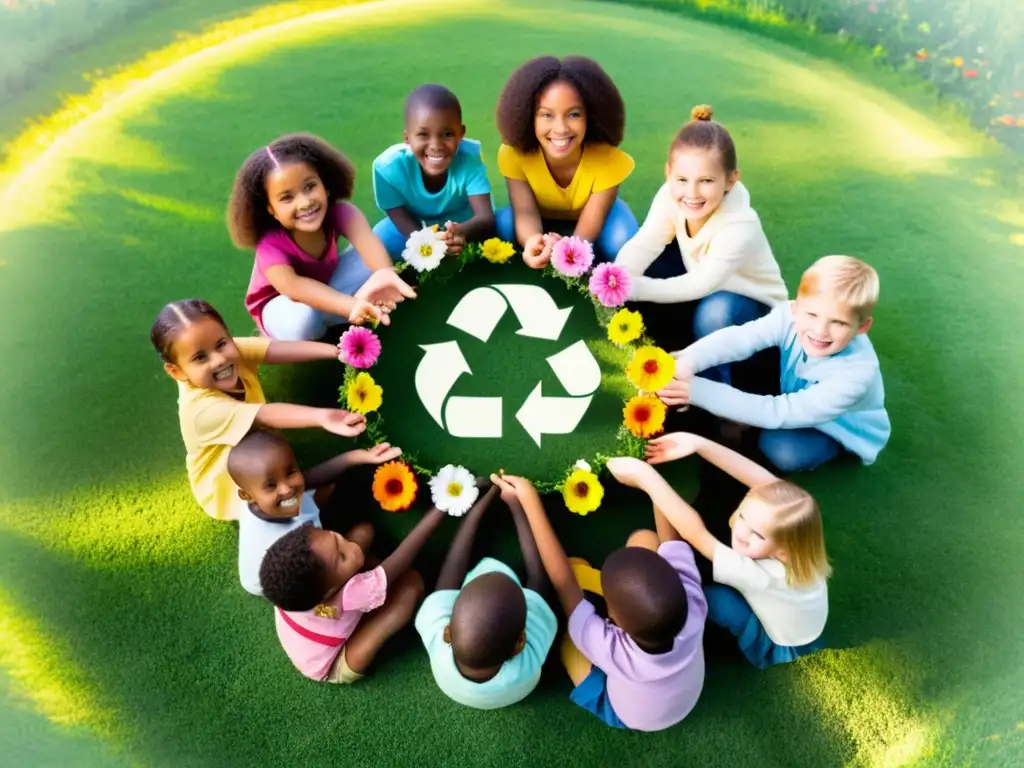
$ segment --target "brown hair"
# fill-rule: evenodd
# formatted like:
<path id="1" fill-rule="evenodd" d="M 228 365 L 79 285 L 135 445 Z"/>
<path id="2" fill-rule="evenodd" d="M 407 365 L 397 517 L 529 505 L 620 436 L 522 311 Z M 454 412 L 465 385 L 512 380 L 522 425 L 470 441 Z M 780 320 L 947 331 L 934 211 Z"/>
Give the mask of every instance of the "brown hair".
<path id="1" fill-rule="evenodd" d="M 151 343 L 165 363 L 176 363 L 171 354 L 171 348 L 177 337 L 184 328 L 205 317 L 213 319 L 227 331 L 227 326 L 219 312 L 203 299 L 185 299 L 169 303 L 160 310 L 151 328 L 150 335 Z"/>
<path id="2" fill-rule="evenodd" d="M 669 157 L 670 162 L 677 151 L 685 148 L 714 149 L 718 152 L 726 175 L 732 174 L 738 168 L 735 144 L 729 132 L 719 123 L 712 121 L 713 111 L 709 105 L 697 105 L 691 111 L 691 120 L 682 127 L 670 146 Z"/>

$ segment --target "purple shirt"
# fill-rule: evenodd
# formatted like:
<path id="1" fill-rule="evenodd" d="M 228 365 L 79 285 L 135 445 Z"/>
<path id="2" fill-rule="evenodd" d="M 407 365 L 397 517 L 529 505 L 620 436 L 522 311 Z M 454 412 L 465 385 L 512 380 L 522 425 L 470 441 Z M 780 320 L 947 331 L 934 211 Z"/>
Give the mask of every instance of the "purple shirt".
<path id="1" fill-rule="evenodd" d="M 245 305 L 261 332 L 265 333 L 262 322 L 262 311 L 268 302 L 280 294 L 267 279 L 265 272 L 268 268 L 279 265 L 291 266 L 298 275 L 328 284 L 338 264 L 339 259 L 337 241 L 338 236 L 346 236 L 351 212 L 357 210 L 350 203 L 339 201 L 332 206 L 323 226 L 327 242 L 326 250 L 317 258 L 309 255 L 298 246 L 285 229 L 278 228 L 264 235 L 257 244 L 255 251 L 255 261 L 249 286 L 246 294 Z"/>
<path id="2" fill-rule="evenodd" d="M 657 552 L 674 567 L 685 589 L 688 600 L 688 616 L 682 631 L 677 635 L 671 650 L 661 654 L 650 654 L 640 649 L 622 629 L 598 616 L 592 604 L 584 599 L 569 617 L 568 632 L 573 642 L 585 657 L 606 674 L 609 701 L 621 721 L 632 730 L 657 731 L 679 723 L 694 707 L 702 690 L 705 668 L 702 641 L 707 608 L 692 550 L 686 542 L 672 541 L 661 544 Z"/>

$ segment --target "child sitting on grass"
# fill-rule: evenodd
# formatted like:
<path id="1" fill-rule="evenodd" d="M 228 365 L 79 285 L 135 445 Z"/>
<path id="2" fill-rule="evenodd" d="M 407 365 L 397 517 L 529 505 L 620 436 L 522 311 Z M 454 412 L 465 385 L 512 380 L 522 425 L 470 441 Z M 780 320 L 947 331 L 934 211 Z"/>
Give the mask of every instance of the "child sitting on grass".
<path id="1" fill-rule="evenodd" d="M 311 680 L 334 683 L 352 683 L 363 677 L 384 643 L 410 621 L 425 590 L 421 576 L 409 566 L 444 518 L 446 514 L 434 507 L 422 518 L 391 555 L 373 569 L 363 572 L 371 537 L 358 525 L 351 538 L 305 524 L 277 540 L 267 551 L 260 567 L 260 581 L 264 597 L 276 607 L 276 630 L 282 646 L 296 668 Z"/>
<path id="2" fill-rule="evenodd" d="M 659 731 L 682 721 L 698 701 L 704 682 L 703 634 L 706 606 L 692 551 L 655 513 L 659 535 L 651 531 L 635 531 L 624 548 L 613 552 L 606 560 L 594 588 L 603 591 L 609 619 L 599 618 L 593 604 L 586 600 L 572 565 L 557 539 L 534 487 L 522 477 L 492 475 L 492 482 L 520 501 L 536 540 L 541 559 L 568 618 L 568 634 L 562 645 L 562 660 L 575 686 L 570 699 L 612 727 L 646 731 Z M 593 580 L 597 574 L 582 561 L 576 561 L 577 571 Z"/>
<path id="3" fill-rule="evenodd" d="M 676 353 L 676 378 L 657 394 L 669 406 L 695 405 L 722 419 L 762 428 L 758 443 L 763 455 L 782 473 L 813 470 L 845 450 L 858 455 L 864 464 L 872 464 L 889 439 L 891 426 L 884 404 L 884 391 L 878 358 L 867 335 L 879 294 L 878 274 L 869 265 L 849 256 L 827 256 L 820 259 L 803 274 L 795 301 L 776 306 L 766 317 L 744 324 L 719 330 Z M 753 395 L 694 374 L 725 363 L 741 360 L 775 345 L 781 350 L 780 396 Z"/>
<path id="4" fill-rule="evenodd" d="M 258 375 L 259 364 L 283 364 L 339 358 L 337 347 L 327 343 L 271 341 L 265 338 L 232 338 L 220 314 L 207 302 L 196 298 L 169 303 L 159 313 L 150 331 L 150 340 L 163 361 L 166 373 L 178 382 L 178 404 L 180 427 L 187 452 L 185 465 L 195 498 L 206 513 L 219 521 L 237 518 L 238 489 L 227 472 L 227 454 L 254 426 L 283 429 L 319 427 L 342 436 L 353 437 L 365 430 L 365 416 L 339 409 L 277 403 L 267 405 Z"/>
<path id="5" fill-rule="evenodd" d="M 688 505 L 650 465 L 636 459 L 620 458 L 609 461 L 608 468 L 621 482 L 642 489 L 679 533 L 713 564 L 714 585 L 706 587 L 709 620 L 731 632 L 744 656 L 758 669 L 790 661 L 824 647 L 821 637 L 828 617 L 827 580 L 831 573 L 826 554 L 819 508 L 809 493 L 775 476 L 757 464 L 716 443 L 689 433 L 673 433 L 651 441 L 646 448 L 650 464 L 672 461 L 696 453 L 750 487 L 746 496 L 730 518 L 731 545 L 720 542 L 708 531 L 699 514 Z"/>
<path id="6" fill-rule="evenodd" d="M 479 241 L 491 236 L 494 229 L 494 214 L 490 197 L 491 191 L 478 140 L 466 139 L 460 102 L 451 90 L 439 85 L 425 84 L 412 91 L 405 102 L 403 143 L 392 145 L 373 161 L 373 184 L 375 203 L 386 215 L 373 229 L 393 260 L 400 260 L 410 234 L 427 226 L 439 225 L 444 227 L 441 237 L 447 243 L 447 253 L 458 254 L 467 242 Z"/>
<path id="7" fill-rule="evenodd" d="M 494 709 L 515 704 L 531 693 L 539 682 L 542 668 L 557 631 L 557 618 L 540 594 L 546 579 L 530 526 L 513 491 L 506 487 L 501 493 L 513 515 L 528 578 L 524 590 L 512 568 L 492 558 L 484 558 L 466 574 L 473 542 L 486 506 L 479 505 L 464 518 L 442 568 L 435 592 L 426 598 L 416 617 L 415 626 L 427 649 L 435 681 L 444 693 L 461 704 L 479 709 Z M 484 500 L 496 494 L 498 489 L 492 486 Z"/>
<path id="8" fill-rule="evenodd" d="M 321 528 L 320 511 L 315 495 L 320 488 L 329 496 L 339 475 L 351 467 L 366 464 L 380 464 L 399 457 L 401 450 L 384 442 L 371 449 L 350 450 L 306 471 L 301 471 L 291 446 L 285 438 L 267 430 L 257 429 L 247 435 L 228 454 L 227 471 L 238 488 L 239 551 L 238 568 L 241 584 L 250 593 L 260 595 L 259 568 L 267 549 L 282 536 L 307 522 L 317 528 Z M 349 531 L 346 539 L 360 539 L 360 533 Z"/>

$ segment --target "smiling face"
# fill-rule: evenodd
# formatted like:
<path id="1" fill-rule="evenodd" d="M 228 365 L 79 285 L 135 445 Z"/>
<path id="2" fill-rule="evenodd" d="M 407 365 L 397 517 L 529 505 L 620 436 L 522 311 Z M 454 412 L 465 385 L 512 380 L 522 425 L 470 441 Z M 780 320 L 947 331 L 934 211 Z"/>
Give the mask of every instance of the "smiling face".
<path id="1" fill-rule="evenodd" d="M 177 380 L 201 388 L 228 391 L 236 389 L 239 381 L 238 365 L 240 358 L 239 350 L 225 327 L 212 318 L 204 316 L 184 326 L 178 333 L 169 349 L 169 356 L 175 362 L 167 362 L 164 366 L 167 373 Z"/>
<path id="2" fill-rule="evenodd" d="M 268 201 L 268 212 L 287 230 L 295 230 L 308 233 L 318 232 L 322 228 L 328 207 L 328 192 L 316 170 L 306 162 L 293 162 L 281 164 L 268 174 L 265 180 L 265 185 Z"/>
<path id="3" fill-rule="evenodd" d="M 681 209 L 689 228 L 692 237 L 721 204 L 727 192 L 732 189 L 739 176 L 738 170 L 727 175 L 722 163 L 720 152 L 713 148 L 707 149 L 685 146 L 675 151 L 666 166 L 666 177 L 671 197 Z"/>
<path id="4" fill-rule="evenodd" d="M 344 538 L 341 534 L 313 527 L 309 533 L 309 544 L 310 548 L 323 566 L 324 580 L 327 590 L 324 601 L 328 600 L 363 567 L 365 560 L 364 552 L 356 542 Z"/>
<path id="5" fill-rule="evenodd" d="M 464 137 L 466 130 L 458 113 L 452 110 L 436 109 L 423 104 L 412 110 L 406 122 L 403 138 L 417 160 L 426 177 L 442 177 L 446 174 L 457 151 L 459 144 Z"/>
<path id="6" fill-rule="evenodd" d="M 556 81 L 543 90 L 537 98 L 534 120 L 535 134 L 546 157 L 552 160 L 563 161 L 576 155 L 581 152 L 587 125 L 585 106 L 582 98 L 574 86 L 567 82 Z"/>
<path id="7" fill-rule="evenodd" d="M 781 552 L 772 537 L 772 514 L 770 508 L 760 500 L 748 497 L 740 505 L 730 522 L 732 530 L 731 537 L 731 548 L 739 554 L 755 560 L 770 558 L 785 560 L 785 553 Z"/>
<path id="8" fill-rule="evenodd" d="M 273 443 L 265 446 L 257 456 L 249 460 L 242 475 L 234 477 L 239 488 L 239 497 L 250 504 L 250 508 L 259 517 L 266 519 L 291 519 L 299 514 L 305 485 L 304 480 L 291 447 L 286 444 Z"/>
<path id="9" fill-rule="evenodd" d="M 867 332 L 871 325 L 871 317 L 862 323 L 851 308 L 826 292 L 799 295 L 793 304 L 794 326 L 801 346 L 808 357 L 825 357 L 839 353 L 859 334 Z"/>

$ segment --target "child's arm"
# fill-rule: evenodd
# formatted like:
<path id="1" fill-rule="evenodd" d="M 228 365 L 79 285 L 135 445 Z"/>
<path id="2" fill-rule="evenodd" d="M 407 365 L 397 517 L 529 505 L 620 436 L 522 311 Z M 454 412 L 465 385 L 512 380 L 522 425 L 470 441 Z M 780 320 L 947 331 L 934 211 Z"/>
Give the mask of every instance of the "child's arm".
<path id="1" fill-rule="evenodd" d="M 334 482 L 340 475 L 351 467 L 368 464 L 380 464 L 397 458 L 401 453 L 401 448 L 393 447 L 388 443 L 381 443 L 370 449 L 360 449 L 348 451 L 303 472 L 306 489 L 313 489 L 328 485 Z"/>
<path id="2" fill-rule="evenodd" d="M 468 199 L 473 215 L 469 220 L 458 224 L 458 233 L 463 238 L 463 242 L 481 241 L 492 235 L 495 229 L 495 218 L 490 194 L 481 194 L 477 195 L 469 195 Z"/>
<path id="3" fill-rule="evenodd" d="M 616 201 L 618 185 L 592 194 L 581 211 L 574 230 L 574 236 L 595 244 L 604 225 L 608 213 Z"/>
<path id="4" fill-rule="evenodd" d="M 536 592 L 541 592 L 547 581 L 546 575 L 532 530 L 521 503 L 513 491 L 509 490 L 503 492 L 502 496 L 510 510 L 514 521 L 527 575 L 526 587 Z"/>
<path id="5" fill-rule="evenodd" d="M 384 211 L 394 226 L 403 237 L 407 239 L 415 232 L 421 228 L 421 224 L 406 207 L 401 206 Z"/>
<path id="6" fill-rule="evenodd" d="M 385 247 L 378 237 L 374 234 L 370 225 L 364 214 L 352 204 L 345 204 L 344 219 L 344 227 L 340 232 L 350 243 L 365 264 L 373 271 L 392 267 L 393 263 Z"/>
<path id="7" fill-rule="evenodd" d="M 295 429 L 319 427 L 335 434 L 347 437 L 353 437 L 363 432 L 366 426 L 365 417 L 357 413 L 353 413 L 340 409 L 314 407 L 282 403 L 273 403 L 260 405 L 254 421 L 255 426 L 266 427 L 274 429 Z"/>
<path id="8" fill-rule="evenodd" d="M 435 590 L 458 590 L 468 571 L 468 565 L 474 540 L 484 513 L 499 490 L 492 486 L 465 516 L 453 541 L 440 572 Z"/>
<path id="9" fill-rule="evenodd" d="M 677 205 L 670 198 L 667 184 L 660 189 L 653 199 L 646 217 L 633 237 L 623 245 L 615 260 L 616 265 L 620 266 L 632 275 L 634 285 L 641 281 L 643 274 L 654 262 L 677 235 L 675 221 Z"/>
<path id="10" fill-rule="evenodd" d="M 749 487 L 753 487 L 770 483 L 779 479 L 766 469 L 736 452 L 711 440 L 689 433 L 680 432 L 668 434 L 649 441 L 646 447 L 647 460 L 651 465 L 676 460 L 695 453 Z"/>
<path id="11" fill-rule="evenodd" d="M 718 544 L 717 539 L 709 533 L 698 513 L 678 495 L 653 467 L 637 459 L 627 457 L 611 458 L 607 463 L 607 469 L 623 484 L 638 488 L 648 494 L 656 511 L 656 515 L 661 514 L 679 533 L 682 537 L 707 559 L 713 560 L 715 549 Z"/>
<path id="12" fill-rule="evenodd" d="M 265 269 L 264 273 L 267 279 L 279 293 L 296 302 L 301 303 L 325 313 L 347 318 L 352 324 L 361 324 L 372 318 L 387 325 L 389 321 L 383 310 L 369 301 L 344 294 L 326 284 L 314 279 L 298 275 L 290 265 L 276 264 Z"/>
<path id="13" fill-rule="evenodd" d="M 490 480 L 504 490 L 511 489 L 520 501 L 531 528 L 542 561 L 563 608 L 567 616 L 571 615 L 584 598 L 567 557 L 552 527 L 537 493 L 533 486 L 524 478 L 506 475 L 492 475 Z"/>
<path id="14" fill-rule="evenodd" d="M 339 352 L 337 346 L 327 343 L 311 341 L 283 341 L 271 340 L 263 362 L 269 364 L 288 364 L 306 362 L 318 360 L 338 360 Z"/>

